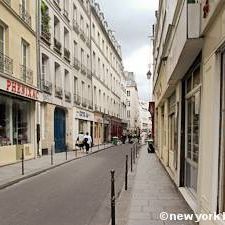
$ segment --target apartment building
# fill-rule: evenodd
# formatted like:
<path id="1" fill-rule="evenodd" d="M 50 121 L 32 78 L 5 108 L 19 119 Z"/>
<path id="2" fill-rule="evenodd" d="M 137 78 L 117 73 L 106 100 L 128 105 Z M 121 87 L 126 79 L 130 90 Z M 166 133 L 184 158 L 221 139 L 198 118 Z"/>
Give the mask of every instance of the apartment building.
<path id="1" fill-rule="evenodd" d="M 125 108 L 125 105 L 121 103 L 122 85 L 124 79 L 123 74 L 123 69 L 121 51 L 120 47 L 114 36 L 112 31 L 110 30 L 98 3 L 92 0 L 91 9 L 91 58 L 93 81 L 93 92 L 94 114 L 94 144 L 100 144 L 105 141 L 109 141 L 114 136 L 121 136 L 123 128 L 122 121 L 122 112 Z"/>
<path id="2" fill-rule="evenodd" d="M 140 129 L 139 104 L 139 99 L 137 85 L 135 80 L 135 76 L 133 72 L 131 72 L 125 71 L 126 83 L 127 102 L 127 110 L 128 128 L 129 132 L 134 133 L 139 133 Z"/>
<path id="3" fill-rule="evenodd" d="M 40 62 L 41 88 L 43 92 L 43 101 L 41 109 L 42 139 L 42 144 L 41 149 L 50 151 L 52 145 L 55 145 L 55 152 L 65 151 L 66 146 L 73 150 L 76 140 L 79 133 L 84 133 L 88 132 L 92 135 L 92 124 L 93 120 L 92 87 L 91 64 L 90 53 L 90 6 L 89 1 L 67 0 L 62 1 L 52 0 L 43 0 L 39 6 L 40 18 Z"/>
<path id="4" fill-rule="evenodd" d="M 153 29 L 154 33 L 154 68 L 153 87 L 155 102 L 155 144 L 158 156 L 188 203 L 195 212 L 200 213 L 215 213 L 216 215 L 224 212 L 224 130 L 224 51 L 225 35 L 224 24 L 225 6 L 224 1 L 197 1 L 183 0 L 181 1 L 159 1 L 159 8 L 156 14 L 157 22 Z M 224 220 L 209 220 L 207 221 L 201 221 L 200 224 L 225 224 Z"/>
<path id="5" fill-rule="evenodd" d="M 37 105 L 40 100 L 39 90 L 37 88 L 37 77 L 36 54 L 36 19 L 35 15 L 36 5 L 35 1 L 19 1 L 1 0 L 0 3 L 0 165 L 3 165 L 19 161 L 21 157 L 21 148 L 24 148 L 25 159 L 34 158 L 36 154 L 36 129 L 37 117 L 36 113 Z"/>

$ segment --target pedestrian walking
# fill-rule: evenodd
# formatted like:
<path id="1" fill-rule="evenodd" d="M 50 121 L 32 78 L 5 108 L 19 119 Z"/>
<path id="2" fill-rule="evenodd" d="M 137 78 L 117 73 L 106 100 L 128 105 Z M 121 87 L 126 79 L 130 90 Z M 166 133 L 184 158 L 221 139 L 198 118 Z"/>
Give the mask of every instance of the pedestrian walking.
<path id="1" fill-rule="evenodd" d="M 86 153 L 88 154 L 89 153 L 89 149 L 92 143 L 92 139 L 88 132 L 87 132 L 85 136 L 84 135 L 84 140 L 83 141 L 84 145 L 86 148 Z"/>

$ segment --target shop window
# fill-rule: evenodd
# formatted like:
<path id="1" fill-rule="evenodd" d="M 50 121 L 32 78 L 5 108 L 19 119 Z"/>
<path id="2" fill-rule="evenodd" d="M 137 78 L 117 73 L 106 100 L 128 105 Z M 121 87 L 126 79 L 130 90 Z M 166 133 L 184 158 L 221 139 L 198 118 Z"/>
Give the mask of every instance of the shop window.
<path id="1" fill-rule="evenodd" d="M 10 145 L 12 144 L 10 136 L 10 103 L 5 97 L 1 96 L 0 101 L 0 146 Z"/>
<path id="2" fill-rule="evenodd" d="M 16 100 L 14 101 L 13 102 L 12 108 L 13 118 L 13 144 L 25 144 L 30 142 L 30 129 L 29 124 L 30 126 L 29 120 L 29 116 L 30 106 L 27 102 L 23 101 Z"/>
<path id="3" fill-rule="evenodd" d="M 31 133 L 30 124 L 30 110 L 31 110 L 29 102 L 15 99 L 12 99 L 8 97 L 1 96 L 0 101 L 0 146 L 23 144 L 30 143 L 30 131 Z"/>

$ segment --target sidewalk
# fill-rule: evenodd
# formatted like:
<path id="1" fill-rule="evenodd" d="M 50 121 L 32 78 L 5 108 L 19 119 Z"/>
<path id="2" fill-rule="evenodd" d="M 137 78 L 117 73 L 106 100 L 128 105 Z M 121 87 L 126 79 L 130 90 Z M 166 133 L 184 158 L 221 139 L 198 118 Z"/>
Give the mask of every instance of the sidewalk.
<path id="1" fill-rule="evenodd" d="M 34 159 L 25 161 L 24 163 L 24 167 L 25 175 L 21 175 L 21 162 L 14 164 L 1 167 L 0 168 L 0 189 L 4 188 L 20 181 L 39 174 L 44 172 L 50 169 L 52 169 L 61 165 L 72 161 L 86 156 L 88 155 L 83 150 L 81 151 L 77 151 L 77 155 L 75 151 L 69 151 L 67 154 L 67 161 L 66 158 L 66 154 L 65 152 L 59 153 L 53 155 L 53 165 L 51 165 L 51 155 L 46 155 L 39 158 Z M 95 146 L 90 149 L 89 155 L 113 146 L 112 144 L 104 144 L 106 145 Z"/>
<path id="2" fill-rule="evenodd" d="M 133 173 L 129 173 L 129 180 L 128 191 L 123 191 L 120 196 L 116 203 L 116 225 L 186 225 L 190 225 L 197 224 L 190 221 L 164 221 L 160 220 L 160 213 L 163 212 L 177 214 L 182 213 L 191 214 L 192 212 L 188 206 L 162 166 L 159 161 L 155 154 L 148 154 L 146 145 L 140 149 L 140 154 L 137 165 Z"/>

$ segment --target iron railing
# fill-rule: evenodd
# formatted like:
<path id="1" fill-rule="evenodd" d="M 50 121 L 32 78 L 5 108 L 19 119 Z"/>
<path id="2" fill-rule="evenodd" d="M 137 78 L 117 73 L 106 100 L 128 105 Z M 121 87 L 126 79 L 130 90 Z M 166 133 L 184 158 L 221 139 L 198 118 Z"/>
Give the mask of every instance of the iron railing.
<path id="1" fill-rule="evenodd" d="M 52 82 L 48 81 L 44 79 L 42 81 L 42 90 L 47 93 L 50 94 L 52 94 Z"/>
<path id="2" fill-rule="evenodd" d="M 75 94 L 74 95 L 74 104 L 79 105 L 81 104 L 81 97 L 79 95 Z"/>
<path id="3" fill-rule="evenodd" d="M 73 29 L 78 35 L 80 33 L 79 26 L 79 25 L 76 20 L 73 20 Z"/>
<path id="4" fill-rule="evenodd" d="M 29 68 L 24 65 L 20 65 L 21 76 L 21 80 L 26 83 L 31 84 L 33 84 L 33 71 Z"/>
<path id="5" fill-rule="evenodd" d="M 31 17 L 29 13 L 25 8 L 24 5 L 20 4 L 19 6 L 20 16 L 22 20 L 30 26 L 31 26 Z"/>
<path id="6" fill-rule="evenodd" d="M 55 87 L 55 97 L 57 97 L 61 99 L 62 99 L 63 91 L 62 92 L 62 87 L 56 86 Z"/>
<path id="7" fill-rule="evenodd" d="M 86 75 L 87 71 L 87 67 L 83 64 L 81 64 L 81 73 L 85 75 Z"/>
<path id="8" fill-rule="evenodd" d="M 0 53 L 0 72 L 5 73 L 11 75 L 13 74 L 13 60 L 7 56 L 5 55 L 1 52 Z"/>
<path id="9" fill-rule="evenodd" d="M 60 41 L 58 41 L 55 37 L 54 40 L 54 49 L 57 53 L 61 54 L 61 48 L 62 46 Z"/>
<path id="10" fill-rule="evenodd" d="M 74 56 L 74 61 L 73 66 L 76 70 L 80 70 L 81 65 L 79 60 L 75 57 Z"/>

